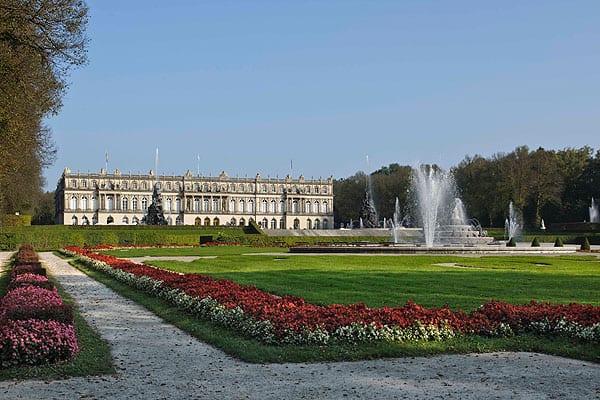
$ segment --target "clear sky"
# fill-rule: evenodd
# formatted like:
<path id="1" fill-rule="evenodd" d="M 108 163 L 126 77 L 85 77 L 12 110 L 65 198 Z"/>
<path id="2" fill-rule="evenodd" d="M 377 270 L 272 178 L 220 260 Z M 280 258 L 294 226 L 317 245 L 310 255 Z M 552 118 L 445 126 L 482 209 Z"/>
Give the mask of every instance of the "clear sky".
<path id="1" fill-rule="evenodd" d="M 110 171 L 145 173 L 154 168 L 155 149 L 159 147 L 159 173 L 182 175 L 187 170 L 213 176 L 224 170 L 231 176 L 283 177 L 291 171 L 293 176 L 345 178 L 360 170 L 373 170 L 393 162 L 411 166 L 419 162 L 437 163 L 446 168 L 456 165 L 467 155 L 489 156 L 498 152 L 510 152 L 518 145 L 556 149 L 585 146 L 600 147 L 600 1 L 508 1 L 433 1 L 423 0 L 367 1 L 241 0 L 237 1 L 89 0 L 89 65 L 75 71 L 60 114 L 47 120 L 58 148 L 58 160 L 46 171 L 47 189 L 52 191 L 64 168 L 95 173 L 105 166 L 105 155 L 108 151 Z"/>

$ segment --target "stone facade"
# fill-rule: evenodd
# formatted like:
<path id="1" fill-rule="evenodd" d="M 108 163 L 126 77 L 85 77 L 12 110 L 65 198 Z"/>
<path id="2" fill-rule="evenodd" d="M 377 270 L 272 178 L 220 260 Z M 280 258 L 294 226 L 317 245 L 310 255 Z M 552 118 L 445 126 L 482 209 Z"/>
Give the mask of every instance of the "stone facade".
<path id="1" fill-rule="evenodd" d="M 289 175 L 285 178 L 263 178 L 258 174 L 253 178 L 231 178 L 224 171 L 217 177 L 193 176 L 189 170 L 182 176 L 157 176 L 151 171 L 146 175 L 124 174 L 117 169 L 112 175 L 102 168 L 99 173 L 75 173 L 66 168 L 58 182 L 55 194 L 56 223 L 66 225 L 84 225 L 103 224 L 128 225 L 140 223 L 151 203 L 154 184 L 160 185 L 164 215 L 170 225 L 235 226 L 246 226 L 252 219 L 262 227 L 270 229 L 334 229 L 333 206 L 333 178 L 308 180 L 302 176 L 293 180 Z"/>

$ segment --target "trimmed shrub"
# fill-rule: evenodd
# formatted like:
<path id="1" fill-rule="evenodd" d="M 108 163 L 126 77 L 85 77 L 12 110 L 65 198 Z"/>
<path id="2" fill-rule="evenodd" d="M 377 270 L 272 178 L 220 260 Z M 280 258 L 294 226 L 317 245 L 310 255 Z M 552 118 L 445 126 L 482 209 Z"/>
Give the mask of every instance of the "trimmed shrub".
<path id="1" fill-rule="evenodd" d="M 0 324 L 6 324 L 8 320 L 27 320 L 31 319 L 44 320 L 52 320 L 66 324 L 73 324 L 73 317 L 72 306 L 64 304 L 60 305 L 48 305 L 44 304 L 40 305 L 36 304 L 25 304 L 17 306 L 3 309 L 3 315 L 0 313 Z"/>
<path id="2" fill-rule="evenodd" d="M 531 247 L 540 247 L 540 243 L 537 237 L 534 237 L 534 238 L 531 244 Z"/>
<path id="3" fill-rule="evenodd" d="M 563 241 L 561 237 L 557 237 L 554 243 L 554 247 L 563 247 Z"/>
<path id="4" fill-rule="evenodd" d="M 507 242 L 506 246 L 509 247 L 516 247 L 516 242 L 514 238 L 512 236 L 508 242 Z"/>
<path id="5" fill-rule="evenodd" d="M 584 238 L 581 245 L 581 250 L 585 251 L 589 251 L 591 250 L 590 243 L 587 237 L 584 237 Z"/>

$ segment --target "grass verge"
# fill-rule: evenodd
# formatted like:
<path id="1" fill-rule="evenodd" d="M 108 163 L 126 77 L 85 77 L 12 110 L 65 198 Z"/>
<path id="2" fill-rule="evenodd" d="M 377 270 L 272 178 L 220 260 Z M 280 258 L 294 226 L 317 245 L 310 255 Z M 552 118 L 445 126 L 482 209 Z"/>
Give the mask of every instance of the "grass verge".
<path id="1" fill-rule="evenodd" d="M 520 335 L 509 338 L 486 338 L 478 336 L 464 336 L 441 342 L 391 343 L 383 342 L 355 345 L 303 346 L 281 345 L 265 345 L 255 340 L 246 338 L 212 323 L 198 319 L 161 300 L 114 280 L 98 271 L 92 270 L 79 263 L 72 263 L 89 276 L 109 287 L 119 294 L 134 301 L 148 309 L 167 322 L 173 324 L 196 338 L 212 345 L 235 357 L 247 362 L 258 363 L 345 361 L 397 357 L 406 357 L 427 356 L 439 354 L 456 354 L 507 351 L 524 351 L 545 353 L 596 362 L 600 362 L 600 349 L 598 345 L 559 338 L 550 338 L 527 335 Z"/>
<path id="2" fill-rule="evenodd" d="M 65 304 L 70 304 L 73 308 L 74 324 L 77 340 L 80 350 L 72 360 L 61 363 L 39 366 L 18 366 L 0 370 L 0 380 L 10 380 L 41 379 L 45 380 L 65 378 L 79 376 L 89 376 L 115 373 L 114 365 L 109 346 L 92 327 L 88 325 L 80 313 L 75 302 L 50 274 L 48 277 L 56 287 Z M 0 297 L 4 295 L 9 282 L 8 269 L 0 275 Z"/>

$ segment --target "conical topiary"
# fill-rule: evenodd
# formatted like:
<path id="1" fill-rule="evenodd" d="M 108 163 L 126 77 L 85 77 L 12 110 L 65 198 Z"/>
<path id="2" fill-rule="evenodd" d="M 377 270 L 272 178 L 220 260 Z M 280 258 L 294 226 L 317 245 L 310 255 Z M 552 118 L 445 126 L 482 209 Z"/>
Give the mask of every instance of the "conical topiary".
<path id="1" fill-rule="evenodd" d="M 534 238 L 531 244 L 531 247 L 540 247 L 540 243 L 537 237 L 534 237 Z"/>
<path id="2" fill-rule="evenodd" d="M 588 251 L 592 250 L 591 249 L 589 241 L 587 237 L 584 237 L 584 239 L 581 245 L 581 250 Z"/>
<path id="3" fill-rule="evenodd" d="M 516 242 L 514 238 L 512 236 L 507 243 L 506 246 L 509 247 L 516 247 Z"/>
<path id="4" fill-rule="evenodd" d="M 563 242 L 561 237 L 557 237 L 554 243 L 554 247 L 563 247 Z"/>

